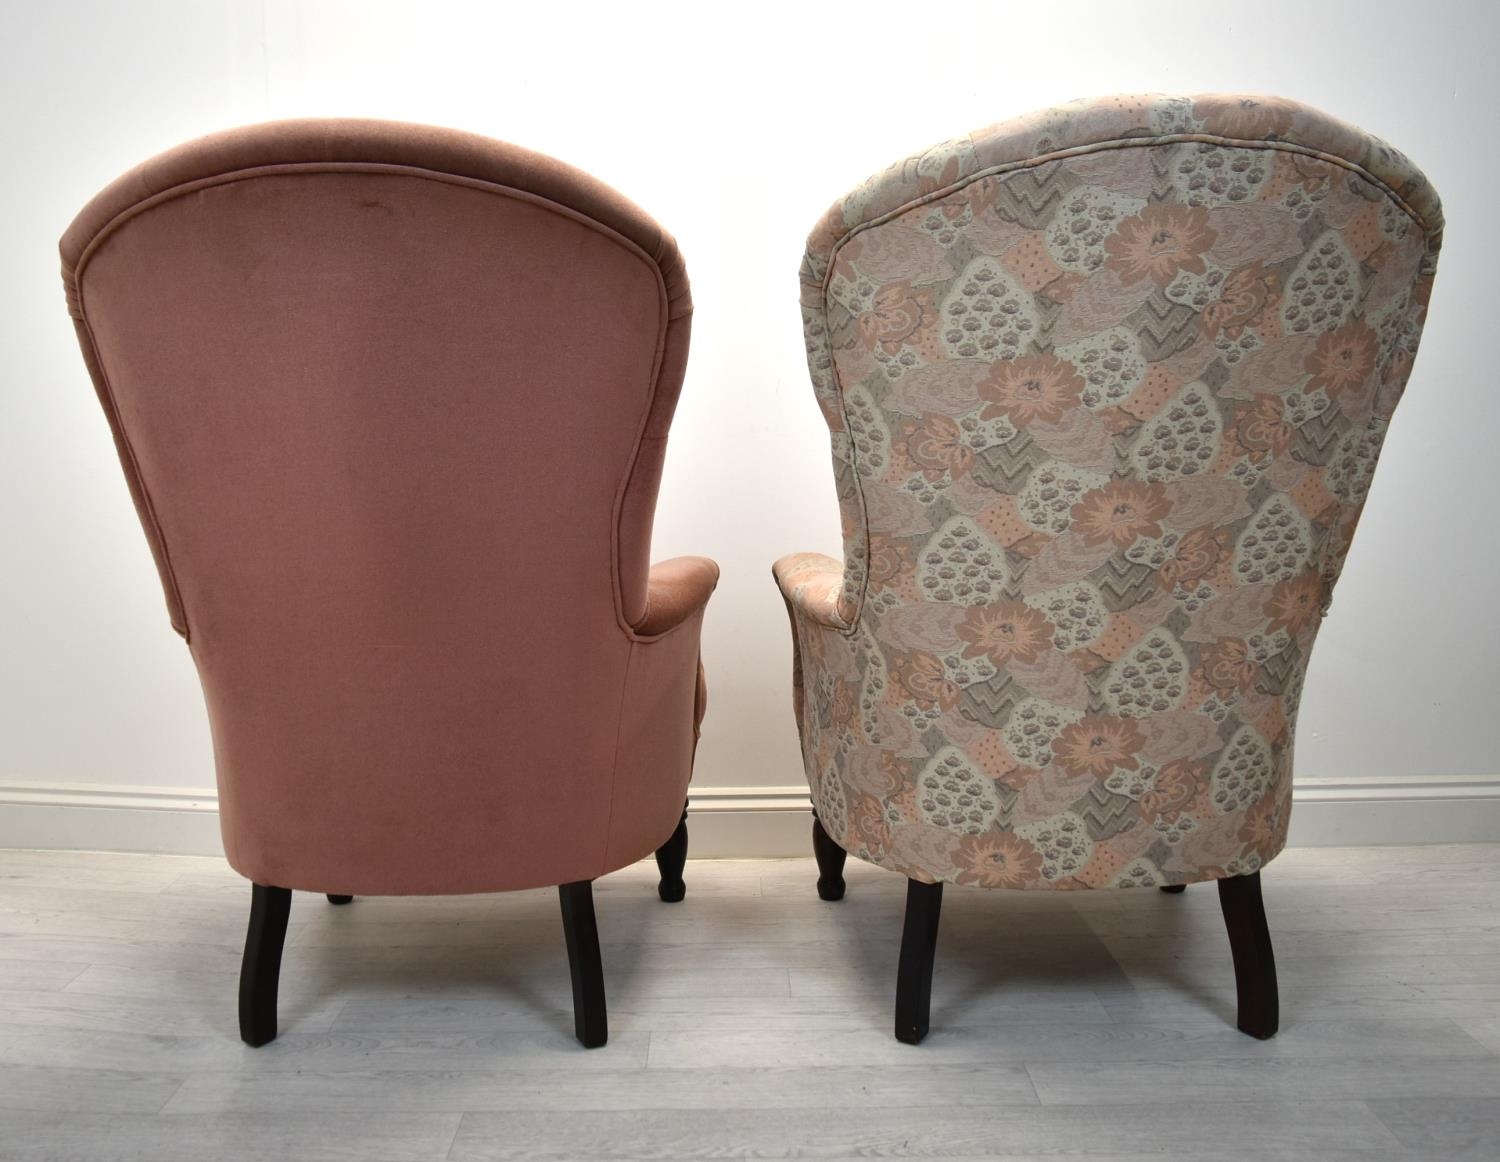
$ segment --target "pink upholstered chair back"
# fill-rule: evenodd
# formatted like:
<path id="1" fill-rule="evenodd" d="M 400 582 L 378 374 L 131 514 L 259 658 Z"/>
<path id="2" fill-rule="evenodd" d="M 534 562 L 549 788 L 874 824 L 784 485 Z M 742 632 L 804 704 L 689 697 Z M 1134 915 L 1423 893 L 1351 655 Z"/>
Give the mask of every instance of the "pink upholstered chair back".
<path id="1" fill-rule="evenodd" d="M 804 317 L 813 384 L 830 430 L 845 536 L 844 561 L 803 554 L 777 563 L 800 646 L 798 709 L 808 775 L 822 826 L 846 850 L 919 880 L 1011 888 L 1083 888 L 1178 883 L 1254 873 L 1285 844 L 1291 796 L 1292 747 L 1303 676 L 1419 342 L 1441 238 L 1442 209 L 1423 175 L 1394 149 L 1359 130 L 1290 100 L 1209 96 L 1123 97 L 1076 103 L 991 127 L 903 160 L 838 201 L 812 234 L 802 274 Z"/>
<path id="2" fill-rule="evenodd" d="M 108 187 L 78 216 L 61 247 L 71 310 L 160 572 L 173 625 L 188 643 L 202 679 L 213 735 L 228 859 L 257 883 L 359 893 L 494 890 L 588 879 L 647 853 L 675 824 L 687 775 L 665 789 L 663 833 L 622 846 L 611 839 L 623 690 L 646 607 L 650 528 L 667 432 L 684 372 L 692 307 L 675 242 L 638 208 L 599 182 L 550 158 L 459 132 L 372 121 L 291 121 L 218 134 L 157 157 Z M 660 749 L 690 760 L 693 722 L 690 662 L 686 699 Z"/>

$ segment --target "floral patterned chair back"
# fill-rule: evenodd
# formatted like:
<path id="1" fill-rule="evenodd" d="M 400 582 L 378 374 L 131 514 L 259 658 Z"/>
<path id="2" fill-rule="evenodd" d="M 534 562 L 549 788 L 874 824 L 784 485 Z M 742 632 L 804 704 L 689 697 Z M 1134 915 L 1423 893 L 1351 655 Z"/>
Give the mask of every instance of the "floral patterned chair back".
<path id="1" fill-rule="evenodd" d="M 1303 105 L 1271 98 L 1138 96 L 1076 103 L 986 129 L 900 162 L 840 200 L 813 231 L 801 276 L 806 339 L 816 394 L 829 426 L 845 536 L 844 561 L 800 553 L 775 567 L 796 626 L 799 727 L 816 811 L 828 835 L 847 851 L 921 882 L 1066 889 L 1175 884 L 1253 874 L 1282 848 L 1287 834 L 1295 725 L 1305 669 L 1418 347 L 1441 239 L 1441 207 L 1430 185 L 1403 156 L 1369 135 Z"/>

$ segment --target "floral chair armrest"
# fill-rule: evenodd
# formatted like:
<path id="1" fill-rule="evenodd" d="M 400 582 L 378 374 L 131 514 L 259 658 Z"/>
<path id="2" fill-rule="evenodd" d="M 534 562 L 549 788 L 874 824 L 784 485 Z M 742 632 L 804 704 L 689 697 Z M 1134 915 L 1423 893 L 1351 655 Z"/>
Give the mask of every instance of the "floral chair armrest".
<path id="1" fill-rule="evenodd" d="M 790 608 L 796 613 L 821 626 L 846 633 L 853 628 L 839 611 L 839 601 L 843 586 L 843 564 L 822 553 L 798 553 L 783 557 L 773 565 L 773 575 Z"/>

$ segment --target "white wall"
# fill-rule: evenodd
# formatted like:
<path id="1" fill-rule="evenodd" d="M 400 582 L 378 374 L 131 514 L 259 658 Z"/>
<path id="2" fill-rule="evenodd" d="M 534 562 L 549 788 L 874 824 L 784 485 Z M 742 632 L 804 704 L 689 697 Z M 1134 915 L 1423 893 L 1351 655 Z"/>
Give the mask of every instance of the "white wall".
<path id="1" fill-rule="evenodd" d="M 83 201 L 120 171 L 168 145 L 233 124 L 294 115 L 361 115 L 434 122 L 501 137 L 568 159 L 630 194 L 679 236 L 698 301 L 693 352 L 663 484 L 655 554 L 708 553 L 724 566 L 705 634 L 712 698 L 697 780 L 709 786 L 791 785 L 801 779 L 789 701 L 789 641 L 769 563 L 791 549 L 839 549 L 825 433 L 807 387 L 798 322 L 796 272 L 805 233 L 835 195 L 904 153 L 978 125 L 1076 96 L 1137 89 L 1271 91 L 1297 97 L 1360 123 L 1412 153 L 1444 197 L 1450 226 L 1426 339 L 1306 689 L 1298 777 L 1500 776 L 1494 697 L 1500 686 L 1495 434 L 1500 428 L 1491 307 L 1500 241 L 1495 150 L 1487 141 L 1500 105 L 1494 4 L 1358 0 L 1243 3 L 1079 0 L 1066 4 L 950 3 L 610 4 L 585 17 L 573 5 L 259 0 L 13 3 L 0 7 L 0 109 L 3 113 L 0 445 L 0 784 L 92 783 L 193 788 L 212 785 L 208 736 L 188 653 L 168 627 L 158 584 L 70 329 L 56 272 L 56 239 Z M 732 466 L 754 460 L 776 468 L 749 481 Z"/>

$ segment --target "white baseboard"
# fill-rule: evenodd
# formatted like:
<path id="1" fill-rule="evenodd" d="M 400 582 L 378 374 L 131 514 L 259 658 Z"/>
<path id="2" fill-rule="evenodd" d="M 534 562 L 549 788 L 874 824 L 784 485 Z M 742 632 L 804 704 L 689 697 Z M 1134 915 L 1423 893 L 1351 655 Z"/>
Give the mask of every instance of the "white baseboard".
<path id="1" fill-rule="evenodd" d="M 1500 841 L 1500 776 L 1435 776 L 1361 779 L 1304 777 L 1295 780 L 1289 842 L 1296 846 L 1360 846 L 1367 845 L 1489 842 Z"/>
<path id="2" fill-rule="evenodd" d="M 221 855 L 216 794 L 212 790 L 96 784 L 0 784 L 0 848 L 119 851 Z M 1385 779 L 1302 778 L 1296 783 L 1290 840 L 1293 845 L 1316 846 L 1500 841 L 1500 775 Z M 810 855 L 810 808 L 805 785 L 761 787 L 694 787 L 691 792 L 691 854 L 697 858 L 773 858 Z"/>
<path id="3" fill-rule="evenodd" d="M 142 852 L 189 855 L 223 855 L 215 790 L 77 783 L 41 784 L 0 784 L 0 848 Z"/>

